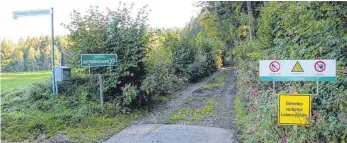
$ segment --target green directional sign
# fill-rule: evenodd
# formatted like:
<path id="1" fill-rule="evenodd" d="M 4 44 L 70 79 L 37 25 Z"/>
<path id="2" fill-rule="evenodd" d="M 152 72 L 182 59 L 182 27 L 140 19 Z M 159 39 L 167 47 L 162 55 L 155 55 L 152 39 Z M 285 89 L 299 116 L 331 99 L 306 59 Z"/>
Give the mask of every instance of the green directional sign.
<path id="1" fill-rule="evenodd" d="M 117 58 L 117 54 L 81 54 L 81 66 L 84 67 L 94 67 L 111 66 L 116 66 Z"/>

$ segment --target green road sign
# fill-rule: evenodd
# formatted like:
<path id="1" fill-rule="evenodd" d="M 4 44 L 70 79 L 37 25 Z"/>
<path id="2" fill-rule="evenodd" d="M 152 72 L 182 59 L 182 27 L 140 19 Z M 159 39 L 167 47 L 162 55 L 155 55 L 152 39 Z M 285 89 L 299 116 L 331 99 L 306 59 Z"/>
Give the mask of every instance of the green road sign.
<path id="1" fill-rule="evenodd" d="M 110 66 L 116 66 L 117 58 L 117 54 L 81 54 L 81 66 L 84 67 L 93 67 Z"/>

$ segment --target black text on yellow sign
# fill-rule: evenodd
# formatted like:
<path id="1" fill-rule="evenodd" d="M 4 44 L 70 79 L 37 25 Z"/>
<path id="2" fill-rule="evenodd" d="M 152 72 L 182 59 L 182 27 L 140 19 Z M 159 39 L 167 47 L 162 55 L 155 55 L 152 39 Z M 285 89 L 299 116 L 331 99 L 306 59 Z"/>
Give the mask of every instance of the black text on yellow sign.
<path id="1" fill-rule="evenodd" d="M 311 114 L 311 95 L 309 94 L 280 94 L 279 97 L 279 102 L 278 119 L 279 125 L 308 125 L 310 120 Z"/>

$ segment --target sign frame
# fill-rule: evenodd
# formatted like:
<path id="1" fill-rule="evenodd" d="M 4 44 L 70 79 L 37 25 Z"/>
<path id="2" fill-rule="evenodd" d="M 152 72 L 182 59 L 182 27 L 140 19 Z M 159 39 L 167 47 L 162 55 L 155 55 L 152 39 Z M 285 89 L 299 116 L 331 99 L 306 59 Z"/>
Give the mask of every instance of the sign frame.
<path id="1" fill-rule="evenodd" d="M 310 120 L 309 120 L 312 116 L 312 94 L 279 94 L 278 99 L 278 125 L 294 125 L 305 126 L 309 126 L 310 124 Z M 301 96 L 299 97 L 308 96 L 309 99 L 308 106 L 309 113 L 307 118 L 310 118 L 308 119 L 307 120 L 307 124 L 291 123 L 281 123 L 281 115 L 280 117 L 281 111 L 281 96 L 290 96 L 294 97 Z"/>
<path id="2" fill-rule="evenodd" d="M 82 54 L 80 55 L 81 59 L 80 57 L 81 61 L 80 60 L 81 64 L 81 67 L 106 67 L 117 66 L 117 64 L 116 64 L 118 61 L 118 54 Z M 82 59 L 83 55 L 91 55 L 96 56 L 100 55 L 98 56 L 110 55 L 115 56 L 115 62 L 114 60 L 115 64 L 108 65 L 94 66 L 83 66 L 83 62 Z"/>
<path id="3" fill-rule="evenodd" d="M 315 60 L 260 60 L 259 63 L 259 75 L 258 79 L 262 81 L 336 81 L 336 75 L 337 61 L 334 59 L 319 59 Z M 318 62 L 324 64 L 321 66 L 324 66 L 324 70 L 319 71 L 315 70 L 318 68 L 316 64 Z M 301 67 L 302 71 L 293 71 L 294 67 L 297 66 Z M 275 64 L 279 65 L 279 67 L 275 68 L 271 68 Z"/>

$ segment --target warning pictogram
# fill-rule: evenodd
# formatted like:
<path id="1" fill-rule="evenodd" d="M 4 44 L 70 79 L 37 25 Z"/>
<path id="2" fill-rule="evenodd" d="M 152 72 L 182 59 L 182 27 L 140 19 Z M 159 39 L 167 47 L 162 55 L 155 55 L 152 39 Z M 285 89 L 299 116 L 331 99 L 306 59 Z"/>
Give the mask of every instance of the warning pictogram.
<path id="1" fill-rule="evenodd" d="M 326 64 L 322 61 L 317 61 L 314 66 L 315 70 L 318 72 L 323 72 L 326 68 Z"/>
<path id="2" fill-rule="evenodd" d="M 269 68 L 272 72 L 278 72 L 280 69 L 280 63 L 276 61 L 274 61 L 270 63 Z"/>
<path id="3" fill-rule="evenodd" d="M 291 72 L 304 72 L 303 68 L 302 67 L 298 61 L 297 61 L 293 68 Z"/>

